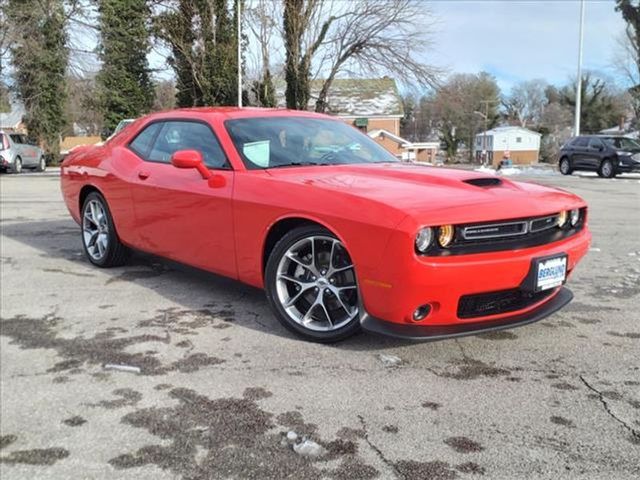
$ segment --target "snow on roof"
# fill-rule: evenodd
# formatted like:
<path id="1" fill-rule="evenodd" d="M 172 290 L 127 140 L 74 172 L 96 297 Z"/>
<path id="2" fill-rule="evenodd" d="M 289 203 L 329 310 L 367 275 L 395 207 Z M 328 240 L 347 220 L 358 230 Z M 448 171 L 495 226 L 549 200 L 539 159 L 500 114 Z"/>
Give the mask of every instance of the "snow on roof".
<path id="1" fill-rule="evenodd" d="M 6 113 L 0 113 L 0 129 L 14 129 L 18 127 L 22 121 L 22 119 L 26 113 L 24 107 L 21 103 L 13 102 L 11 105 L 11 111 Z"/>
<path id="2" fill-rule="evenodd" d="M 516 131 L 516 130 L 528 133 L 534 135 L 541 136 L 541 134 L 537 132 L 527 129 L 523 127 L 515 126 L 502 126 L 500 127 L 496 127 L 485 132 L 476 133 L 476 137 L 485 135 L 490 136 L 495 134 L 508 132 L 511 131 Z"/>
<path id="3" fill-rule="evenodd" d="M 336 79 L 332 82 L 327 99 L 328 107 L 327 113 L 342 116 L 366 117 L 377 116 L 403 116 L 402 102 L 394 79 L 385 77 L 376 79 Z M 313 109 L 324 80 L 312 80 L 311 85 L 311 96 L 308 106 L 309 111 Z M 286 107 L 284 82 L 276 82 L 277 107 Z"/>
<path id="4" fill-rule="evenodd" d="M 409 144 L 410 142 L 386 130 L 382 129 L 375 129 L 367 133 L 368 136 L 372 138 L 376 138 L 380 136 L 386 137 L 399 144 Z"/>

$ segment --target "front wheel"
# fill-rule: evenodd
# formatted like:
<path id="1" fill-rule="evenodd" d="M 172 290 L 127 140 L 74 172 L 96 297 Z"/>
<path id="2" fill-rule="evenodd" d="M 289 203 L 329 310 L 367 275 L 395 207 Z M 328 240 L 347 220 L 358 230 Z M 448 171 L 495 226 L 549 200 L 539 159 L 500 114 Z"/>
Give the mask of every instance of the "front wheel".
<path id="1" fill-rule="evenodd" d="M 20 157 L 17 157 L 15 160 L 14 165 L 12 169 L 12 172 L 16 174 L 20 174 L 22 171 L 22 161 Z"/>
<path id="2" fill-rule="evenodd" d="M 565 157 L 560 160 L 559 168 L 561 173 L 564 175 L 570 175 L 572 172 L 571 164 L 569 159 Z"/>
<path id="3" fill-rule="evenodd" d="M 598 173 L 601 177 L 606 178 L 612 178 L 615 176 L 615 172 L 613 164 L 611 160 L 607 159 L 602 162 L 598 171 Z"/>
<path id="4" fill-rule="evenodd" d="M 103 196 L 97 192 L 91 192 L 84 201 L 82 212 L 82 237 L 85 254 L 91 263 L 100 267 L 112 267 L 124 264 L 128 256 L 128 248 L 121 243 L 116 231 L 107 203 Z"/>
<path id="5" fill-rule="evenodd" d="M 360 330 L 359 315 L 358 289 L 354 266 L 345 246 L 332 233 L 321 227 L 309 226 L 294 229 L 283 237 L 275 246 L 267 262 L 265 278 L 267 298 L 277 318 L 286 328 L 308 340 L 325 343 L 335 342 L 347 338 Z"/>

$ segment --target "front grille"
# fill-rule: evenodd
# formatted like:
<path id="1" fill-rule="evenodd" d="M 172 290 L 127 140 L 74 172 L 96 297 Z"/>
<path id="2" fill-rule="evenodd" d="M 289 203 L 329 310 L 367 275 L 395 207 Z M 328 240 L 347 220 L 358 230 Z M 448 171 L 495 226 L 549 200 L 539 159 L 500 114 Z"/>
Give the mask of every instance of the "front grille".
<path id="1" fill-rule="evenodd" d="M 490 224 L 476 225 L 464 227 L 462 229 L 462 236 L 464 240 L 478 240 L 500 238 L 524 235 L 527 233 L 527 221 L 519 221 L 515 222 Z"/>
<path id="2" fill-rule="evenodd" d="M 552 289 L 539 292 L 529 292 L 519 289 L 511 289 L 502 291 L 462 296 L 459 301 L 457 314 L 459 318 L 465 319 L 506 313 L 523 309 L 528 307 L 550 296 L 555 291 Z"/>
<path id="3" fill-rule="evenodd" d="M 563 228 L 558 227 L 559 217 L 558 213 L 541 216 L 480 223 L 470 223 L 455 226 L 455 233 L 453 242 L 447 247 L 441 247 L 436 243 L 426 255 L 443 256 L 522 249 L 543 245 L 559 241 L 577 233 L 584 227 L 586 219 L 586 208 L 582 208 L 579 223 L 575 226 L 570 226 L 568 221 Z"/>

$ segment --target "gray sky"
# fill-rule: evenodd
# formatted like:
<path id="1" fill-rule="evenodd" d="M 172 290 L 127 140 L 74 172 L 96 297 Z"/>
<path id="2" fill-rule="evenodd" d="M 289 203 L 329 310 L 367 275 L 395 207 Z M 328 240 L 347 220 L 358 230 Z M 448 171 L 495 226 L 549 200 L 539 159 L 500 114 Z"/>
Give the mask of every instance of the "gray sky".
<path id="1" fill-rule="evenodd" d="M 507 90 L 518 81 L 542 77 L 551 83 L 562 84 L 576 74 L 577 63 L 580 2 L 576 0 L 545 0 L 531 1 L 509 0 L 439 0 L 430 3 L 431 10 L 438 18 L 438 32 L 434 37 L 435 43 L 433 55 L 428 57 L 432 62 L 449 67 L 451 71 L 472 73 L 483 70 L 495 75 L 502 89 Z M 584 56 L 584 67 L 610 75 L 616 75 L 610 65 L 616 48 L 616 40 L 624 30 L 624 22 L 620 13 L 614 11 L 614 0 L 587 0 L 585 13 Z"/>

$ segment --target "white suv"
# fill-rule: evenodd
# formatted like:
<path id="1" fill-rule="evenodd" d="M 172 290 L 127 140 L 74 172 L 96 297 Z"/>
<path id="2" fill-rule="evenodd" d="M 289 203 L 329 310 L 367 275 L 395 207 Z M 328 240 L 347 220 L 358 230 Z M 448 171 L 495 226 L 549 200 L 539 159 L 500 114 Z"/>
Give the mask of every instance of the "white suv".
<path id="1" fill-rule="evenodd" d="M 0 131 L 0 170 L 15 173 L 20 173 L 23 168 L 27 168 L 42 172 L 47 167 L 43 150 L 39 147 L 28 142 L 26 135 L 22 134 Z"/>

